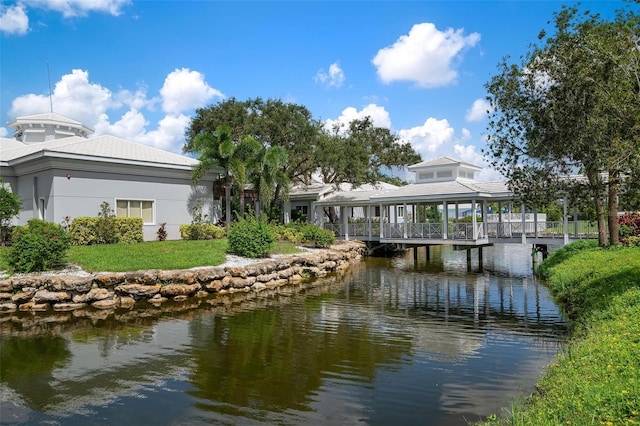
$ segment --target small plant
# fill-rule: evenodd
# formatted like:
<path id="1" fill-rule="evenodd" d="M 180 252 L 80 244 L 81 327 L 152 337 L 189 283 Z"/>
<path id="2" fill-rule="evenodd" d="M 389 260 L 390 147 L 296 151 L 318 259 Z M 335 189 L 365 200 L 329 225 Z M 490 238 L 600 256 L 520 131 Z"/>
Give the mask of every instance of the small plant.
<path id="1" fill-rule="evenodd" d="M 118 242 L 115 220 L 115 215 L 108 202 L 104 201 L 100 206 L 101 210 L 98 214 L 98 219 L 95 225 L 96 241 L 97 244 L 109 244 Z"/>
<path id="2" fill-rule="evenodd" d="M 249 215 L 247 217 L 234 224 L 230 230 L 228 238 L 229 252 L 246 257 L 256 258 L 265 257 L 273 250 L 275 238 L 271 227 L 264 217 L 259 218 Z"/>
<path id="3" fill-rule="evenodd" d="M 14 228 L 12 246 L 8 252 L 7 261 L 13 272 L 20 273 L 25 273 L 49 270 L 57 266 L 62 263 L 69 245 L 69 238 L 67 234 L 60 225 L 54 223 L 36 219 L 31 219 L 26 226 L 19 226 Z"/>
<path id="4" fill-rule="evenodd" d="M 187 240 L 205 240 L 221 238 L 225 236 L 225 231 L 224 229 L 209 222 L 207 222 L 208 215 L 202 213 L 202 207 L 198 202 L 192 209 L 192 222 L 188 225 L 180 225 L 179 230 L 180 230 L 181 238 Z"/>
<path id="5" fill-rule="evenodd" d="M 65 216 L 60 224 L 63 229 L 65 232 L 69 232 L 71 224 L 71 217 L 69 216 Z"/>
<path id="6" fill-rule="evenodd" d="M 156 234 L 157 234 L 157 240 L 160 241 L 165 241 L 167 238 L 167 232 L 165 228 L 166 224 L 166 221 L 165 223 L 161 223 L 159 228 Z"/>
<path id="7" fill-rule="evenodd" d="M 301 229 L 302 234 L 304 243 L 312 244 L 316 247 L 321 247 L 323 248 L 328 247 L 335 242 L 335 235 L 331 231 L 320 228 L 318 225 L 312 224 L 305 224 Z"/>

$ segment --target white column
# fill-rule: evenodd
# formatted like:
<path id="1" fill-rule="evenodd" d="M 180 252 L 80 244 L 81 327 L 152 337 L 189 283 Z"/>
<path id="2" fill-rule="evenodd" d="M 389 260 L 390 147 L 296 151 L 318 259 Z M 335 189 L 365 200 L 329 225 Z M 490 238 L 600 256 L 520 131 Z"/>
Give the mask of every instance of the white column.
<path id="1" fill-rule="evenodd" d="M 442 223 L 443 229 L 443 239 L 448 239 L 448 205 L 447 200 L 443 201 L 443 225 Z"/>
<path id="2" fill-rule="evenodd" d="M 521 218 L 522 230 L 522 234 L 521 238 L 522 244 L 526 244 L 526 224 L 525 211 L 526 207 L 524 203 L 522 203 L 521 206 Z"/>
<path id="3" fill-rule="evenodd" d="M 569 237 L 568 216 L 568 199 L 566 195 L 565 195 L 563 199 L 563 233 L 564 239 L 563 237 L 564 245 L 570 244 L 569 243 Z"/>
<path id="4" fill-rule="evenodd" d="M 483 235 L 481 236 L 484 238 L 488 237 L 487 208 L 487 202 L 486 200 L 482 200 L 482 209 L 481 211 Z"/>
<path id="5" fill-rule="evenodd" d="M 290 221 L 291 217 L 291 204 L 290 200 L 286 200 L 284 203 L 283 210 L 284 210 L 283 215 L 283 223 L 287 225 Z"/>
<path id="6" fill-rule="evenodd" d="M 347 212 L 349 207 L 344 207 L 343 205 L 340 209 L 341 211 L 341 215 L 342 223 L 344 238 L 347 242 L 349 240 L 348 227 L 348 216 Z"/>
<path id="7" fill-rule="evenodd" d="M 404 212 L 403 221 L 403 238 L 406 239 L 407 239 L 408 234 L 407 230 L 408 232 L 407 226 L 408 228 L 407 219 L 408 213 L 407 206 L 406 202 L 404 203 L 403 204 L 403 214 Z"/>
<path id="8" fill-rule="evenodd" d="M 379 234 L 380 239 L 384 238 L 384 226 L 385 210 L 384 205 L 380 204 L 379 207 L 380 213 L 380 217 L 379 219 L 380 223 L 380 227 L 379 231 L 380 235 Z"/>
<path id="9" fill-rule="evenodd" d="M 476 240 L 477 238 L 477 227 L 476 206 L 476 200 L 472 199 L 471 205 L 472 223 L 472 239 Z"/>

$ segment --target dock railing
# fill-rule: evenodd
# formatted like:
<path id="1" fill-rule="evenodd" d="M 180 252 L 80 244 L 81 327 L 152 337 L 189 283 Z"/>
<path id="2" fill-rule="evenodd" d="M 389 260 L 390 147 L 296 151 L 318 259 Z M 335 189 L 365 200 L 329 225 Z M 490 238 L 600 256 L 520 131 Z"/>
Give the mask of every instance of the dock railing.
<path id="1" fill-rule="evenodd" d="M 472 223 L 449 223 L 447 227 L 447 239 L 458 240 L 474 240 L 486 238 L 515 239 L 521 239 L 523 232 L 527 238 L 540 238 L 563 239 L 565 231 L 563 221 L 540 221 L 536 222 L 515 222 L 487 223 L 487 234 L 484 236 L 484 226 L 482 222 L 476 223 L 475 231 Z M 402 239 L 411 240 L 436 239 L 440 240 L 445 238 L 443 230 L 443 223 L 387 223 L 383 225 L 383 239 Z M 368 223 L 348 223 L 347 228 L 349 237 L 357 238 L 365 240 L 372 239 L 378 240 L 380 236 L 380 222 Z M 588 239 L 597 238 L 597 225 L 590 221 L 569 221 L 568 226 L 569 239 Z M 344 225 L 340 223 L 324 223 L 324 228 L 331 231 L 339 238 L 345 236 Z"/>

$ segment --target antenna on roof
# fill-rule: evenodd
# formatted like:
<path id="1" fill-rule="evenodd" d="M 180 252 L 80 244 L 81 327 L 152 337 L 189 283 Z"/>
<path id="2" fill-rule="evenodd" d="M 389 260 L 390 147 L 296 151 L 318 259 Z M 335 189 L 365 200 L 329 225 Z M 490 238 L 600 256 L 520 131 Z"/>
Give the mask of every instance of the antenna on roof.
<path id="1" fill-rule="evenodd" d="M 50 62 L 46 61 L 47 66 L 48 80 L 49 91 L 50 105 L 50 112 L 53 113 L 52 100 L 52 96 L 51 85 L 50 74 L 49 63 Z"/>

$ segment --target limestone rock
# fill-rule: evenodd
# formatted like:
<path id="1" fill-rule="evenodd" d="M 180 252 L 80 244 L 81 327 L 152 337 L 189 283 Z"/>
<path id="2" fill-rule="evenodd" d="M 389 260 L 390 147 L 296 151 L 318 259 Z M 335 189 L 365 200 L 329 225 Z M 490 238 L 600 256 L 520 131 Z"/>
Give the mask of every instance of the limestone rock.
<path id="1" fill-rule="evenodd" d="M 256 277 L 256 281 L 264 283 L 273 280 L 278 279 L 279 277 L 278 273 L 273 272 L 273 273 L 259 275 Z"/>
<path id="2" fill-rule="evenodd" d="M 188 298 L 188 296 L 184 295 L 180 295 L 173 297 L 173 300 L 177 302 L 187 300 Z"/>
<path id="3" fill-rule="evenodd" d="M 201 289 L 201 285 L 197 283 L 193 284 L 170 284 L 163 286 L 160 290 L 160 294 L 163 296 L 168 297 L 183 296 L 181 295 L 187 296 L 191 295 Z"/>
<path id="4" fill-rule="evenodd" d="M 192 284 L 196 282 L 197 274 L 193 271 L 162 271 L 158 273 L 158 280 L 162 282 L 170 283 L 183 284 Z"/>
<path id="5" fill-rule="evenodd" d="M 148 270 L 144 271 L 129 272 L 125 273 L 125 281 L 128 283 L 147 285 L 150 286 L 154 284 L 158 281 L 158 271 L 154 270 Z"/>
<path id="6" fill-rule="evenodd" d="M 22 291 L 24 292 L 17 293 L 12 296 L 11 299 L 12 302 L 19 304 L 29 301 L 30 301 L 35 293 L 35 291 Z"/>
<path id="7" fill-rule="evenodd" d="M 224 268 L 218 267 L 212 267 L 210 268 L 205 268 L 197 270 L 197 275 L 196 273 L 197 278 L 201 283 L 210 282 L 216 280 L 220 280 L 228 275 Z"/>
<path id="8" fill-rule="evenodd" d="M 223 281 L 221 280 L 214 280 L 204 285 L 207 290 L 207 291 L 214 292 L 219 292 L 223 287 Z"/>
<path id="9" fill-rule="evenodd" d="M 49 303 L 58 303 L 66 301 L 71 299 L 69 293 L 65 292 L 56 292 L 45 290 L 40 290 L 35 292 L 32 299 L 35 303 L 40 303 L 44 302 Z"/>
<path id="10" fill-rule="evenodd" d="M 126 277 L 125 273 L 101 273 L 96 275 L 93 279 L 94 283 L 101 287 L 112 287 L 124 283 Z"/>
<path id="11" fill-rule="evenodd" d="M 248 276 L 247 270 L 241 267 L 226 267 L 225 269 L 232 277 L 236 277 L 245 278 Z"/>
<path id="12" fill-rule="evenodd" d="M 120 297 L 119 300 L 119 307 L 125 309 L 131 309 L 135 304 L 135 299 L 131 297 L 126 296 L 124 297 Z"/>
<path id="13" fill-rule="evenodd" d="M 87 276 L 83 277 L 77 276 L 50 276 L 44 286 L 47 290 L 60 292 L 61 291 L 69 291 L 86 292 L 91 289 L 93 281 L 93 276 Z"/>
<path id="14" fill-rule="evenodd" d="M 71 311 L 84 308 L 88 305 L 85 303 L 69 303 L 63 302 L 61 303 L 56 303 L 53 305 L 53 309 L 60 312 Z"/>
<path id="15" fill-rule="evenodd" d="M 43 312 L 48 310 L 50 306 L 46 303 L 37 304 L 32 301 L 27 302 L 19 305 L 19 309 L 20 311 L 31 312 Z"/>
<path id="16" fill-rule="evenodd" d="M 5 280 L 0 280 L 0 291 L 3 292 L 12 292 L 14 289 L 13 284 L 11 279 L 3 279 Z"/>
<path id="17" fill-rule="evenodd" d="M 11 294 L 13 293 L 4 292 L 0 292 L 0 300 L 4 301 L 9 300 L 11 300 L 13 295 Z"/>
<path id="18" fill-rule="evenodd" d="M 118 306 L 118 301 L 117 299 L 112 297 L 113 298 L 109 298 L 96 301 L 92 303 L 91 304 L 92 307 L 103 310 L 114 309 Z"/>
<path id="19" fill-rule="evenodd" d="M 13 312 L 17 310 L 17 305 L 14 303 L 8 302 L 4 302 L 6 303 L 0 303 L 0 312 Z"/>
<path id="20" fill-rule="evenodd" d="M 159 292 L 161 288 L 160 284 L 151 285 L 137 284 L 121 284 L 115 287 L 115 291 L 119 294 L 127 296 L 132 296 L 135 298 L 148 298 L 153 296 Z"/>
<path id="21" fill-rule="evenodd" d="M 106 289 L 102 288 L 92 288 L 89 292 L 79 295 L 75 295 L 72 299 L 74 303 L 90 303 L 96 301 L 103 300 L 113 296 L 112 292 Z"/>

